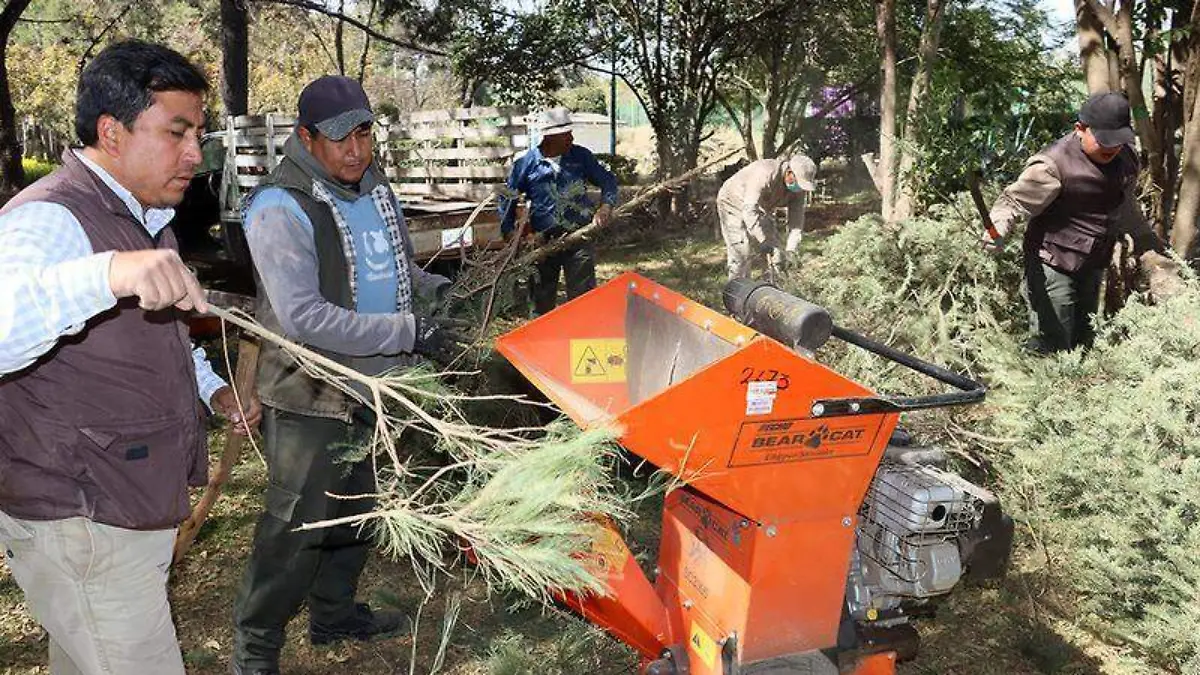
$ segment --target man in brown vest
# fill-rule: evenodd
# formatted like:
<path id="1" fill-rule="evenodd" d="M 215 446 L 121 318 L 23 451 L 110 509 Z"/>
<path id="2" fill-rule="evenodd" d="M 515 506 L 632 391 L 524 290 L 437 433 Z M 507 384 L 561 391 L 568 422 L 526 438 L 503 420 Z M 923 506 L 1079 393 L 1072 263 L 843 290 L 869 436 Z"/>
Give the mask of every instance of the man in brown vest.
<path id="1" fill-rule="evenodd" d="M 174 233 L 167 226 L 201 157 L 198 140 L 203 126 L 204 75 L 179 54 L 157 45 L 130 40 L 107 47 L 83 70 L 77 90 L 76 131 L 84 148 L 64 152 L 62 168 L 18 194 L 0 214 L 0 547 L 32 613 L 50 635 L 50 670 L 54 675 L 147 673 L 179 675 L 185 673 L 169 608 L 166 585 L 176 527 L 189 513 L 188 487 L 207 481 L 206 436 L 201 401 L 237 422 L 236 431 L 247 434 L 259 416 L 257 403 L 248 400 L 246 420 L 241 419 L 231 388 L 214 375 L 202 352 L 190 346 L 183 311 L 207 309 L 201 288 L 177 255 Z"/>
<path id="2" fill-rule="evenodd" d="M 1031 157 L 1019 178 L 1002 193 L 989 214 L 1001 239 L 984 235 L 985 244 L 997 251 L 1019 222 L 1029 221 L 1024 236 L 1024 279 L 1021 293 L 1028 307 L 1032 337 L 1029 346 L 1034 352 L 1047 353 L 1090 345 L 1094 337 L 1091 318 L 1098 309 L 1103 274 L 1118 238 L 1127 233 L 1134 241 L 1135 252 L 1145 262 L 1162 259 L 1162 245 L 1140 211 L 1134 195 L 1139 162 L 1130 144 L 1134 141 L 1128 101 L 1122 94 L 1106 93 L 1091 96 L 1081 108 L 1074 130 Z"/>

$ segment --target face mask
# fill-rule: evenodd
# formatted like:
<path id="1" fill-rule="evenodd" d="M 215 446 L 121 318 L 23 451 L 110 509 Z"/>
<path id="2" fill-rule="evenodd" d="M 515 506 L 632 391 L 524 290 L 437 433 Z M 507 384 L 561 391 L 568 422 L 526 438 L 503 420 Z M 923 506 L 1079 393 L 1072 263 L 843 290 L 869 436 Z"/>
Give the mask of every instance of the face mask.
<path id="1" fill-rule="evenodd" d="M 798 182 L 791 182 L 785 181 L 786 189 L 790 192 L 794 193 L 798 193 L 803 191 L 803 189 Z"/>

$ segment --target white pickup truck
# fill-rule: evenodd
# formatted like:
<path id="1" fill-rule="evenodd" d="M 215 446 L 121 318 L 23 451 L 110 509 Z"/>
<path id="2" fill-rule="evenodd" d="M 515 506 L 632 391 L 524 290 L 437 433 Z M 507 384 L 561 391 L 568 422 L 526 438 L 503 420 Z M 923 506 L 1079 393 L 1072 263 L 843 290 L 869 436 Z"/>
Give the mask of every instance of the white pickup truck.
<path id="1" fill-rule="evenodd" d="M 496 244 L 501 239 L 494 195 L 504 184 L 509 161 L 529 144 L 524 110 L 503 108 L 471 108 L 417 112 L 392 120 L 381 118 L 376 125 L 376 154 L 403 206 L 418 261 L 458 257 L 471 248 Z M 283 144 L 294 128 L 295 117 L 270 114 L 227 118 L 225 129 L 208 133 L 201 139 L 204 161 L 178 210 L 174 224 L 184 255 L 203 275 L 222 277 L 217 284 L 241 292 L 254 290 L 248 249 L 241 228 L 240 207 L 243 196 L 262 182 L 283 155 Z M 470 216 L 482 203 L 487 202 L 466 228 Z"/>

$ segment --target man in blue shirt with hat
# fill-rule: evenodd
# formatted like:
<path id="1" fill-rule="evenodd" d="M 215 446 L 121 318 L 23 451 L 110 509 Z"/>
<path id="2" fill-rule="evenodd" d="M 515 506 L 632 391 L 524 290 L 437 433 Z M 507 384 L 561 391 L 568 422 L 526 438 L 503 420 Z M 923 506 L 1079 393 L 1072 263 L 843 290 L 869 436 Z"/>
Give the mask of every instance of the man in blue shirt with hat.
<path id="1" fill-rule="evenodd" d="M 507 182 L 508 193 L 500 198 L 501 229 L 506 242 L 513 236 L 531 235 L 538 244 L 563 236 L 594 221 L 602 225 L 609 221 L 618 196 L 617 178 L 599 163 L 591 151 L 573 143 L 571 112 L 564 108 L 555 108 L 540 114 L 529 151 L 515 160 Z M 530 282 L 535 315 L 543 314 L 555 308 L 560 271 L 565 278 L 567 298 L 572 299 L 596 286 L 594 247 L 589 241 L 548 257 L 537 264 L 537 276 Z M 527 231 L 517 232 L 515 204 L 521 192 L 528 198 L 529 217 Z M 598 208 L 587 194 L 588 183 L 601 189 L 601 203 Z"/>

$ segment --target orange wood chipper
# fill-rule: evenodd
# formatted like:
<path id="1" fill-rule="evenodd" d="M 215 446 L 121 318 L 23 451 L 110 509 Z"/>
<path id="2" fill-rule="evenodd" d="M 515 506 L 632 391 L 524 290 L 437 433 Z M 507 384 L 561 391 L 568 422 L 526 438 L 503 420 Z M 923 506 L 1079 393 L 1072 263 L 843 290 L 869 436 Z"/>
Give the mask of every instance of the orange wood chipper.
<path id="1" fill-rule="evenodd" d="M 915 655 L 917 636 L 910 620 L 926 614 L 964 578 L 1002 575 L 1011 546 L 1013 527 L 992 494 L 946 470 L 938 451 L 908 448 L 895 428 L 901 411 L 979 402 L 986 392 L 980 384 L 836 326 L 824 310 L 762 282 L 734 281 L 724 291 L 732 319 L 630 272 L 499 338 L 496 348 L 580 426 L 612 425 L 624 447 L 678 478 L 682 487 L 666 492 L 659 555 L 650 580 L 613 527 L 599 527 L 592 557 L 609 590 L 607 594 L 563 595 L 562 601 L 639 652 L 646 675 L 891 675 L 898 660 Z M 812 355 L 831 335 L 955 388 L 949 393 L 915 397 L 881 396 L 818 363 Z"/>

